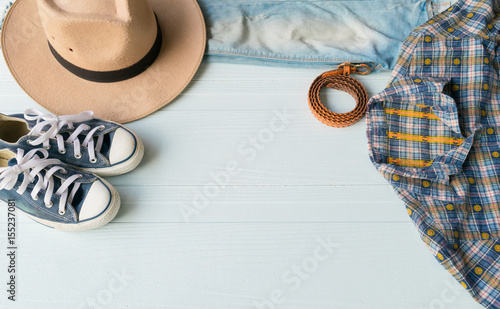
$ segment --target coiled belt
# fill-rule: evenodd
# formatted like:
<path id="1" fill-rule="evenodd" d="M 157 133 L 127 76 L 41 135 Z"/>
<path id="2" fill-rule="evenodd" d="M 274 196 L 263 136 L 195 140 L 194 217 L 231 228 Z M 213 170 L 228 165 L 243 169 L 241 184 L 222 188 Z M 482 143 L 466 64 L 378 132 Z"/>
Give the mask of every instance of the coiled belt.
<path id="1" fill-rule="evenodd" d="M 368 97 L 365 87 L 358 81 L 348 75 L 356 73 L 362 75 L 370 74 L 371 70 L 369 66 L 365 64 L 358 64 L 342 63 L 337 69 L 323 73 L 315 79 L 309 89 L 308 98 L 309 106 L 313 115 L 320 121 L 328 126 L 337 127 L 347 127 L 359 121 L 364 116 L 367 107 Z M 351 111 L 347 113 L 335 113 L 329 110 L 321 103 L 319 94 L 322 87 L 326 87 L 343 91 L 351 95 L 356 100 L 356 107 Z"/>

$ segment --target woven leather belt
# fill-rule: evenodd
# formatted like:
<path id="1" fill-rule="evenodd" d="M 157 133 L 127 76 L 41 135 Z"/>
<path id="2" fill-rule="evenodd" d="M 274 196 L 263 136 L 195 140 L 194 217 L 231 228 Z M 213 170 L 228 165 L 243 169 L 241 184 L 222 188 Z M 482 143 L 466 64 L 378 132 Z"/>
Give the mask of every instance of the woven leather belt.
<path id="1" fill-rule="evenodd" d="M 329 126 L 336 127 L 347 127 L 359 121 L 364 116 L 367 107 L 368 97 L 365 87 L 358 81 L 348 75 L 356 73 L 362 75 L 370 74 L 371 70 L 369 66 L 364 64 L 358 64 L 342 63 L 337 69 L 326 72 L 316 78 L 310 87 L 308 95 L 308 100 L 311 111 L 316 118 L 323 123 Z M 320 101 L 320 90 L 324 87 L 326 87 L 343 91 L 351 95 L 356 100 L 356 107 L 351 111 L 347 113 L 335 113 L 327 109 Z"/>

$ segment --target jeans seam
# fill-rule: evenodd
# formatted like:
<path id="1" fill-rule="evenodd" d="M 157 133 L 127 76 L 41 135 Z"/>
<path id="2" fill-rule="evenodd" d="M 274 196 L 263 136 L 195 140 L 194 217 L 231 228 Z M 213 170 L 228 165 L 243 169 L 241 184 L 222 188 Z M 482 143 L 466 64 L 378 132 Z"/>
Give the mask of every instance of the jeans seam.
<path id="1" fill-rule="evenodd" d="M 308 62 L 312 63 L 331 62 L 346 62 L 348 61 L 356 63 L 371 63 L 378 69 L 383 67 L 379 64 L 372 61 L 365 61 L 357 59 L 353 59 L 349 60 L 345 58 L 313 58 L 309 59 L 305 58 L 298 58 L 273 56 L 261 55 L 250 53 L 243 52 L 231 51 L 211 50 L 213 51 L 207 51 L 206 54 L 208 56 L 228 56 L 226 55 L 235 56 L 240 56 L 244 57 L 261 59 L 274 60 L 286 61 L 297 62 Z"/>

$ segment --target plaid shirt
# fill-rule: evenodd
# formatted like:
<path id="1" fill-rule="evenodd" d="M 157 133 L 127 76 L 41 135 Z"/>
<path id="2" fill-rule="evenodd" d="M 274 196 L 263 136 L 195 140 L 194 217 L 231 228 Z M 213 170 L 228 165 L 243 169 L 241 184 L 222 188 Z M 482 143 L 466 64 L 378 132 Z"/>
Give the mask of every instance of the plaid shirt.
<path id="1" fill-rule="evenodd" d="M 478 302 L 488 308 L 500 308 L 500 94 L 499 90 L 500 22 L 500 0 L 460 0 L 457 4 L 415 29 L 403 45 L 397 64 L 387 88 L 370 100 L 367 119 L 368 127 L 367 132 L 371 160 L 405 203 L 408 213 L 418 229 L 422 238 L 438 261 L 445 267 Z"/>

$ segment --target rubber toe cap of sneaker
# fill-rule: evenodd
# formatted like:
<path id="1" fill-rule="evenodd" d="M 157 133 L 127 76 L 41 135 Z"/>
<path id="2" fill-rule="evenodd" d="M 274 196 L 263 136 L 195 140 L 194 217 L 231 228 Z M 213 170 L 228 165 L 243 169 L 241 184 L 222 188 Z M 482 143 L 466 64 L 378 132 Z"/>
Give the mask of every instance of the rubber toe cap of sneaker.
<path id="1" fill-rule="evenodd" d="M 104 183 L 100 181 L 96 181 L 90 188 L 86 196 L 80 211 L 79 216 L 79 221 L 90 219 L 96 217 L 100 214 L 107 208 L 110 203 L 111 199 L 111 195 L 109 190 Z"/>
<path id="2" fill-rule="evenodd" d="M 137 145 L 136 141 L 132 133 L 122 128 L 118 128 L 114 134 L 110 149 L 109 159 L 111 164 L 119 163 L 126 160 L 133 155 Z"/>

